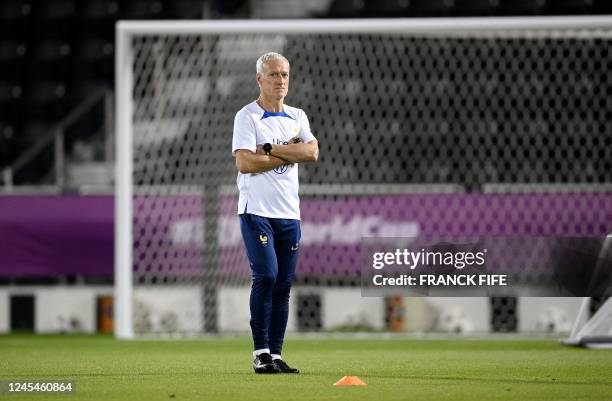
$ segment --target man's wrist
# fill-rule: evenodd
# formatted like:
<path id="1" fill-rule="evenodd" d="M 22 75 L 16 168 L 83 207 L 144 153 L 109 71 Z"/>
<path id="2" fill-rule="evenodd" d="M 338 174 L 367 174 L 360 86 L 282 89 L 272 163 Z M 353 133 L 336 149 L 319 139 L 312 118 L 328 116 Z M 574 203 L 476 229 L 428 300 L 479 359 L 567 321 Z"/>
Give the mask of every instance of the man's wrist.
<path id="1" fill-rule="evenodd" d="M 263 149 L 265 155 L 271 155 L 273 146 L 271 143 L 265 143 L 262 148 L 262 151 Z"/>

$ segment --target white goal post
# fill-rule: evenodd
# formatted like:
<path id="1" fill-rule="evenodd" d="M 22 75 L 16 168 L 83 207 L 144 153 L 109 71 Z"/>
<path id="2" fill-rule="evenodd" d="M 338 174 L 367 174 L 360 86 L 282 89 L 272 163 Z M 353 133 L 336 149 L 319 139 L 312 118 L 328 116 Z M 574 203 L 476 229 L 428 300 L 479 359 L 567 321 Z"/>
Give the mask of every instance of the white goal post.
<path id="1" fill-rule="evenodd" d="M 578 346 L 589 348 L 612 348 L 612 298 L 608 298 L 604 300 L 597 311 L 589 318 L 589 311 L 591 298 L 587 297 L 582 300 L 580 308 L 569 337 L 560 341 L 564 344 Z M 598 263 L 596 269 L 603 271 L 608 267 L 603 264 L 609 262 L 607 256 L 612 246 L 612 235 L 608 235 L 604 240 Z"/>
<path id="2" fill-rule="evenodd" d="M 357 35 L 402 35 L 413 38 L 432 37 L 454 38 L 471 37 L 503 38 L 524 35 L 528 37 L 583 37 L 612 38 L 612 16 L 567 16 L 555 17 L 466 18 L 335 20 L 261 20 L 199 21 L 119 21 L 116 26 L 116 53 L 115 76 L 116 109 L 115 242 L 115 306 L 114 313 L 115 337 L 123 339 L 135 338 L 133 313 L 135 249 L 134 227 L 135 213 L 134 199 L 140 192 L 188 195 L 202 190 L 191 185 L 199 179 L 215 172 L 193 173 L 190 164 L 193 159 L 178 160 L 176 165 L 190 172 L 189 184 L 181 184 L 177 191 L 168 188 L 175 184 L 173 175 L 159 181 L 143 179 L 135 184 L 135 115 L 139 113 L 135 96 L 140 96 L 148 102 L 143 113 L 151 113 L 151 124 L 142 126 L 138 129 L 150 136 L 144 142 L 152 140 L 151 135 L 164 135 L 164 129 L 172 130 L 176 126 L 151 127 L 156 124 L 171 124 L 159 118 L 185 88 L 169 89 L 164 86 L 171 84 L 164 71 L 176 68 L 159 57 L 143 67 L 136 58 L 143 51 L 163 55 L 166 50 L 148 42 L 135 49 L 135 41 L 147 38 L 193 37 L 198 39 L 213 35 L 268 35 L 272 38 L 285 35 L 333 35 L 336 39 L 348 34 L 353 42 Z M 366 177 L 365 183 L 383 185 L 399 181 L 402 177 L 400 171 L 404 166 L 384 165 L 381 173 Z M 460 179 L 455 179 L 452 171 L 441 177 L 416 176 L 407 180 L 413 183 L 444 184 L 471 181 L 472 177 L 467 168 Z M 136 94 L 135 89 L 142 77 L 143 70 L 150 75 L 151 85 L 157 87 L 153 94 L 172 92 L 174 97 L 165 99 L 143 98 L 151 94 Z M 498 172 L 482 179 L 503 182 L 524 179 L 525 170 L 518 170 L 511 173 Z M 345 175 L 338 178 L 357 183 L 363 176 L 353 173 L 360 168 L 352 168 L 350 158 L 346 156 Z M 150 175 L 168 167 L 164 164 L 155 164 L 155 156 L 146 156 L 152 158 L 143 169 Z M 597 182 L 603 164 L 596 160 L 594 167 Z M 180 118 L 186 111 L 175 113 L 172 124 L 181 125 Z M 536 170 L 535 182 L 548 173 Z M 227 175 L 219 184 L 228 185 L 233 180 Z M 356 121 L 351 129 L 359 132 L 364 130 Z M 348 82 L 348 90 L 354 90 L 358 82 Z M 579 181 L 582 176 L 570 176 L 566 181 Z M 247 68 L 254 71 L 255 58 Z M 272 40 L 270 50 L 275 50 L 276 46 Z M 195 81 L 182 80 L 190 86 Z M 187 47 L 175 51 L 180 55 Z M 197 159 L 195 165 L 207 162 Z M 318 184 L 314 178 L 308 185 Z M 605 145 L 593 142 L 592 147 Z M 226 149 L 225 155 L 229 158 L 230 150 Z M 142 259 L 153 257 L 147 253 Z M 303 94 L 312 98 L 312 92 Z M 326 51 L 333 54 L 333 47 Z M 231 136 L 231 131 L 222 134 Z M 194 60 L 182 60 L 186 63 Z"/>

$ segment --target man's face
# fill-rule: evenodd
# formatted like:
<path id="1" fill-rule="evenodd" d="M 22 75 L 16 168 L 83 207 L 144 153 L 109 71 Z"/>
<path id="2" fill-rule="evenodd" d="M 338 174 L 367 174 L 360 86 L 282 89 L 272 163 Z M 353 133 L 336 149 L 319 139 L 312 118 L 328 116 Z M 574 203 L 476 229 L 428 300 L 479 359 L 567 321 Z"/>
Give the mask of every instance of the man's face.
<path id="1" fill-rule="evenodd" d="M 262 73 L 258 73 L 256 77 L 261 93 L 266 97 L 277 100 L 281 100 L 287 95 L 289 83 L 289 65 L 285 60 L 277 59 L 264 63 Z"/>

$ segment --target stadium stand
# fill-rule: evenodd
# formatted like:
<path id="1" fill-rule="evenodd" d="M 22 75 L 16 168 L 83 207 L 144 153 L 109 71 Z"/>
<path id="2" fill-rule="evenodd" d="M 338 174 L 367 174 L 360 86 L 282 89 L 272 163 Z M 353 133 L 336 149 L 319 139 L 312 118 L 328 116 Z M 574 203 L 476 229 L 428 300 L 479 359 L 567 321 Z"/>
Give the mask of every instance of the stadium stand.
<path id="1" fill-rule="evenodd" d="M 0 156 L 0 167 L 8 166 L 42 134 L 32 127 L 46 126 L 64 116 L 95 90 L 104 87 L 112 87 L 114 71 L 114 24 L 119 19 L 158 19 L 247 18 L 254 13 L 259 18 L 295 17 L 315 7 L 313 1 L 302 4 L 296 1 L 286 2 L 284 8 L 269 0 L 256 7 L 244 1 L 160 0 L 154 1 L 132 0 L 110 1 L 95 0 L 84 2 L 69 0 L 33 1 L 25 0 L 7 0 L 0 3 L 0 73 L 2 77 L 0 100 L 2 107 L 0 114 L 1 140 L 4 146 Z M 341 18 L 522 15 L 603 14 L 612 12 L 611 2 L 603 0 L 353 0 L 330 0 L 325 14 L 316 13 L 321 17 Z M 34 183 L 41 181 L 50 166 L 43 163 L 32 163 L 27 169 L 35 169 L 26 175 L 34 177 Z M 75 132 L 76 137 L 89 136 L 89 132 Z M 12 142 L 18 142 L 22 146 L 14 147 Z"/>

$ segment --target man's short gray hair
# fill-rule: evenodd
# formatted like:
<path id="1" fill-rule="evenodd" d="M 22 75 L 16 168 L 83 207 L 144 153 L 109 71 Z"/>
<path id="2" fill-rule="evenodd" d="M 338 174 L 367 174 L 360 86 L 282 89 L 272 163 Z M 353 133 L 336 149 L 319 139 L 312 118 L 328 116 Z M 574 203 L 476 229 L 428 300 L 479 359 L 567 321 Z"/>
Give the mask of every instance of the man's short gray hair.
<path id="1" fill-rule="evenodd" d="M 270 61 L 275 60 L 282 60 L 286 61 L 288 65 L 290 64 L 286 57 L 279 53 L 273 52 L 269 52 L 264 54 L 257 60 L 256 65 L 256 72 L 259 73 L 263 73 L 264 64 Z"/>

